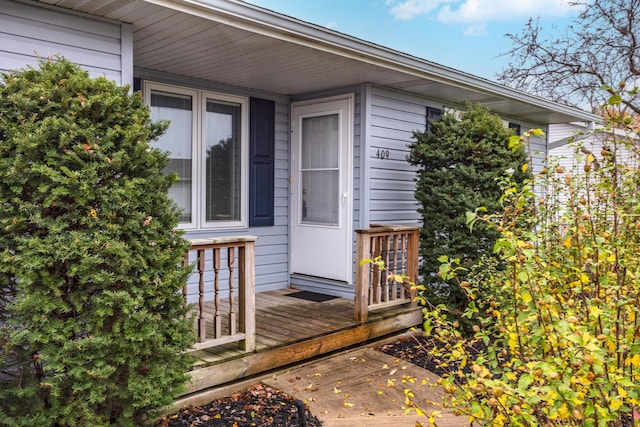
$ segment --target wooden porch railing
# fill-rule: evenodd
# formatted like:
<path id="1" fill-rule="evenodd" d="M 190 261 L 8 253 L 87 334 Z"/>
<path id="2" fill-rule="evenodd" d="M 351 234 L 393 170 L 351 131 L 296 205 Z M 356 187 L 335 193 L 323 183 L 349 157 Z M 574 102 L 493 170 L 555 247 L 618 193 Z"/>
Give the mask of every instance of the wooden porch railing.
<path id="1" fill-rule="evenodd" d="M 367 229 L 356 230 L 356 259 L 358 263 L 356 267 L 355 300 L 355 321 L 366 321 L 370 310 L 403 304 L 415 304 L 413 295 L 407 282 L 418 282 L 419 234 L 420 226 L 374 226 Z M 360 266 L 360 261 L 364 259 L 374 259 L 378 257 L 384 262 L 386 271 L 379 269 L 375 263 L 366 263 Z M 402 281 L 398 281 L 393 278 L 399 275 L 407 278 Z"/>
<path id="2" fill-rule="evenodd" d="M 257 236 L 235 236 L 205 239 L 191 239 L 191 249 L 185 253 L 185 266 L 195 262 L 194 272 L 198 278 L 198 291 L 195 309 L 198 342 L 194 345 L 193 349 L 203 349 L 239 341 L 245 351 L 253 351 L 255 347 L 255 243 Z M 223 323 L 221 294 L 228 295 L 228 317 Z M 205 295 L 212 295 L 214 299 L 206 305 L 213 303 L 213 314 L 205 312 Z M 185 285 L 183 295 L 187 302 L 189 287 Z M 227 283 L 226 289 L 221 288 L 221 280 Z"/>

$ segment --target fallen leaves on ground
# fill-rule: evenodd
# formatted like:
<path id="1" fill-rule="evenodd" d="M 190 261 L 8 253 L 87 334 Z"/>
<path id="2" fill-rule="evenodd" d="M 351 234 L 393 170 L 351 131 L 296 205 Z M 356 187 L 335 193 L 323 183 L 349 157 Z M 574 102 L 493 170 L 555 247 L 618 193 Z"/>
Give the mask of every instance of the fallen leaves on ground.
<path id="1" fill-rule="evenodd" d="M 457 366 L 454 370 L 450 361 L 446 368 L 441 366 L 442 361 L 432 355 L 430 351 L 437 347 L 443 347 L 444 343 L 422 335 L 417 335 L 410 338 L 406 338 L 381 346 L 378 350 L 402 360 L 412 363 L 420 367 L 428 370 L 440 376 L 442 376 L 456 370 Z M 468 350 L 471 354 L 478 354 L 478 348 L 483 348 L 482 344 L 476 344 L 477 348 L 469 347 Z M 462 371 L 469 371 L 469 367 L 465 367 Z"/>

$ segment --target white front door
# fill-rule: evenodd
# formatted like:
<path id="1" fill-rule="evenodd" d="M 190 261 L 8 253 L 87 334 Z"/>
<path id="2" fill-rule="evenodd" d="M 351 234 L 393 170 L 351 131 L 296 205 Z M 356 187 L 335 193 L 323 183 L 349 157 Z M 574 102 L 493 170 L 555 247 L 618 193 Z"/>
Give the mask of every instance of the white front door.
<path id="1" fill-rule="evenodd" d="M 292 161 L 291 256 L 291 273 L 327 278 L 350 283 L 352 275 L 352 173 L 353 97 L 323 99 L 312 103 L 300 103 L 292 105 Z"/>

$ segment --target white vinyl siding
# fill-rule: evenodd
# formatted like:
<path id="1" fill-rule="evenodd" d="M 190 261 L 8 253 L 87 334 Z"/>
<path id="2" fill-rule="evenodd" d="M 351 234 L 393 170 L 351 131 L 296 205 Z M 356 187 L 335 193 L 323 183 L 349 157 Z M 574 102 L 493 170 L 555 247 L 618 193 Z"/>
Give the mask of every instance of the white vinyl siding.
<path id="1" fill-rule="evenodd" d="M 129 26 L 58 11 L 46 7 L 34 6 L 7 0 L 0 0 L 0 70 L 11 70 L 29 66 L 36 67 L 40 58 L 54 57 L 59 55 L 81 66 L 89 72 L 92 77 L 105 76 L 119 84 L 132 84 L 132 45 Z"/>
<path id="2" fill-rule="evenodd" d="M 530 137 L 527 143 L 527 149 L 530 150 L 530 155 L 532 160 L 532 164 L 531 166 L 534 173 L 541 170 L 546 162 L 547 157 L 549 153 L 547 141 L 549 141 L 547 133 L 548 129 L 545 125 L 528 123 L 526 122 L 515 122 L 521 126 L 521 132 L 524 133 L 532 129 L 540 129 L 545 133 L 545 137 Z"/>
<path id="3" fill-rule="evenodd" d="M 368 152 L 370 171 L 369 196 L 369 223 L 398 224 L 410 225 L 419 223 L 421 219 L 417 211 L 418 205 L 414 197 L 416 173 L 417 168 L 408 163 L 409 144 L 413 142 L 413 130 L 424 131 L 426 122 L 426 101 L 421 98 L 373 87 L 369 116 L 370 122 Z"/>
<path id="4" fill-rule="evenodd" d="M 360 224 L 361 212 L 361 198 L 362 190 L 361 185 L 363 177 L 361 175 L 361 152 L 363 144 L 362 139 L 363 108 L 362 103 L 364 97 L 361 90 L 354 91 L 354 110 L 353 133 L 353 158 L 352 162 L 353 172 L 353 201 L 352 205 L 353 209 L 353 230 L 364 226 Z M 355 238 L 354 240 L 354 252 L 355 250 Z"/>
<path id="5" fill-rule="evenodd" d="M 584 148 L 592 152 L 597 159 L 601 158 L 601 151 L 604 146 L 611 147 L 613 139 L 624 140 L 629 138 L 624 131 L 616 130 L 613 136 L 610 132 L 604 132 L 596 130 L 590 130 L 586 125 L 578 124 L 560 124 L 558 125 L 550 125 L 549 135 L 550 145 L 549 155 L 568 171 L 572 171 L 575 174 L 582 174 L 582 163 L 578 164 L 575 154 L 576 144 L 579 141 Z M 623 162 L 628 162 L 631 154 L 621 144 L 616 147 L 618 161 Z M 573 143 L 568 143 L 570 139 Z"/>
<path id="6" fill-rule="evenodd" d="M 407 159 L 410 152 L 409 145 L 414 142 L 413 131 L 424 132 L 426 125 L 426 107 L 443 109 L 437 102 L 405 93 L 372 86 L 370 93 L 370 101 L 367 117 L 369 181 L 368 195 L 369 223 L 413 225 L 421 223 L 421 217 L 417 210 L 419 206 L 414 197 L 416 173 L 418 168 L 409 164 Z M 546 140 L 542 138 L 531 138 L 529 144 L 533 161 L 533 170 L 541 169 L 547 155 Z M 515 124 L 520 125 L 522 132 L 541 126 L 529 123 L 510 120 Z"/>
<path id="7" fill-rule="evenodd" d="M 575 137 L 583 138 L 583 136 L 577 136 L 582 132 L 586 132 L 586 127 L 572 124 L 560 124 L 558 125 L 550 125 L 548 137 L 549 138 L 550 146 L 549 155 L 553 157 L 561 165 L 565 167 L 568 171 L 572 170 L 574 163 L 574 147 L 569 145 L 568 140 Z M 585 139 L 585 143 L 589 149 L 593 148 L 595 137 L 589 137 Z M 598 152 L 600 147 L 598 146 Z"/>

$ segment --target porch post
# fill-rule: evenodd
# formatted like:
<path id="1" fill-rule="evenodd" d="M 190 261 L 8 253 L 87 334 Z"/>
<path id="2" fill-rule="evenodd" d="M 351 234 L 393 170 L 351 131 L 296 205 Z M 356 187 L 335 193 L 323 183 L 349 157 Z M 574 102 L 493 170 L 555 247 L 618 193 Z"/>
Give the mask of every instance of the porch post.
<path id="1" fill-rule="evenodd" d="M 244 350 L 249 352 L 255 350 L 255 325 L 256 321 L 255 314 L 255 240 L 246 241 L 244 245 L 238 248 L 239 256 L 239 293 L 238 297 L 239 301 L 239 322 L 240 330 L 245 333 L 244 346 Z"/>
<path id="2" fill-rule="evenodd" d="M 355 289 L 354 312 L 354 319 L 359 322 L 365 322 L 368 317 L 369 281 L 369 271 L 371 266 L 367 263 L 360 265 L 361 261 L 370 255 L 371 251 L 370 242 L 370 237 L 365 230 L 356 230 L 356 270 Z"/>
<path id="3" fill-rule="evenodd" d="M 420 230 L 416 229 L 409 233 L 408 246 L 407 275 L 409 276 L 409 280 L 416 285 L 418 284 L 419 277 L 419 254 Z M 412 301 L 411 306 L 417 306 L 416 291 L 412 291 L 408 290 L 407 292 Z"/>

